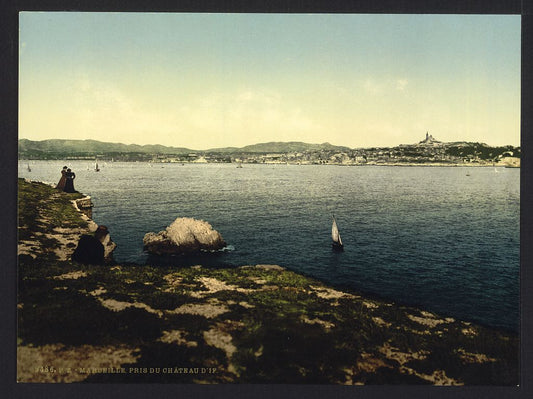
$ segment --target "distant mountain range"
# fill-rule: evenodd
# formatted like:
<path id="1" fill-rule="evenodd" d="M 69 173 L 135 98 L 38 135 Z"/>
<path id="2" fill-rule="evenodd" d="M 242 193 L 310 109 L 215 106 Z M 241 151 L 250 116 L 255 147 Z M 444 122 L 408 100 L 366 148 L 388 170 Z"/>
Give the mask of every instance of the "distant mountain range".
<path id="1" fill-rule="evenodd" d="M 18 148 L 19 154 L 27 152 L 58 153 L 87 154 L 94 154 L 92 155 L 111 153 L 140 153 L 177 154 L 191 152 L 192 150 L 186 148 L 170 147 L 159 145 L 145 145 L 114 143 L 104 142 L 93 140 L 76 140 L 54 139 L 38 141 L 34 141 L 26 139 L 21 139 L 18 143 Z"/>
<path id="2" fill-rule="evenodd" d="M 334 151 L 346 151 L 351 149 L 348 147 L 336 146 L 326 142 L 321 144 L 312 144 L 301 142 L 268 142 L 266 143 L 260 143 L 237 148 L 239 147 L 234 147 L 216 148 L 207 150 L 204 152 L 229 152 L 252 153 L 281 153 L 294 152 L 317 151 L 323 150 Z"/>
<path id="3" fill-rule="evenodd" d="M 66 153 L 92 155 L 118 153 L 124 153 L 169 154 L 182 154 L 194 152 L 199 153 L 277 153 L 315 151 L 325 150 L 334 151 L 348 151 L 349 147 L 335 146 L 329 143 L 315 144 L 310 144 L 302 142 L 272 142 L 249 145 L 241 148 L 233 147 L 215 148 L 207 150 L 196 150 L 179 147 L 171 147 L 160 145 L 145 145 L 114 143 L 103 142 L 94 140 L 74 140 L 54 139 L 38 141 L 34 141 L 26 139 L 20 139 L 18 145 L 19 154 L 32 153 Z"/>

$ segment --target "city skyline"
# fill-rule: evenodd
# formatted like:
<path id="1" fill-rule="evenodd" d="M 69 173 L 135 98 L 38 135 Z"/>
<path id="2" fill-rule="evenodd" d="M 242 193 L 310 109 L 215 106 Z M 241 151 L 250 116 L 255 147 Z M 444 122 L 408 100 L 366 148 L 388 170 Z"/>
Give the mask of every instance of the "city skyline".
<path id="1" fill-rule="evenodd" d="M 495 145 L 520 145 L 520 16 L 468 15 L 195 14 L 23 12 L 20 17 L 19 66 L 19 137 L 34 140 L 54 139 L 88 139 L 129 144 L 157 144 L 198 149 L 247 145 L 275 141 L 327 142 L 352 148 L 409 144 L 422 140 L 428 130 L 439 141 L 475 141 Z"/>

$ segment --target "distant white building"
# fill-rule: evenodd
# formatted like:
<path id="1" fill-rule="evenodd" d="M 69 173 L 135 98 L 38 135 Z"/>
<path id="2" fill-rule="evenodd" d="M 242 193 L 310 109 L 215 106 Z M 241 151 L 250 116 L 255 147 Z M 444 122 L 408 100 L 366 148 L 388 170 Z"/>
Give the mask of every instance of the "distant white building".
<path id="1" fill-rule="evenodd" d="M 193 161 L 191 162 L 198 163 L 207 163 L 207 159 L 206 161 L 205 157 L 201 156 L 200 157 Z"/>

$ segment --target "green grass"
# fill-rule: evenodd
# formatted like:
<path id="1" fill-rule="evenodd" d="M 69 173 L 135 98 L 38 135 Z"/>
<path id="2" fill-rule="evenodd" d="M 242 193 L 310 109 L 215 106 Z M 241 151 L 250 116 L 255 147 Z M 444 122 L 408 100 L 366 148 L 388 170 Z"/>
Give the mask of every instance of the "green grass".
<path id="1" fill-rule="evenodd" d="M 194 287 L 176 292 L 164 292 L 165 285 L 163 277 L 170 270 L 136 266 L 112 270 L 104 267 L 74 265 L 67 262 L 53 262 L 35 269 L 27 262 L 21 262 L 21 276 L 19 302 L 25 304 L 19 314 L 19 334 L 22 344 L 39 345 L 57 343 L 72 345 L 92 344 L 97 345 L 122 343 L 140 347 L 142 354 L 136 366 L 152 367 L 166 363 L 175 356 L 179 356 L 179 364 L 203 367 L 210 362 L 223 370 L 223 376 L 202 376 L 212 383 L 228 379 L 245 383 L 342 383 L 345 379 L 345 369 L 353 366 L 364 352 L 383 358 L 378 349 L 386 342 L 406 353 L 426 350 L 431 354 L 425 359 L 411 361 L 405 365 L 429 375 L 436 369 L 445 369 L 447 375 L 471 384 L 508 383 L 516 379 L 517 339 L 485 328 L 474 340 L 460 333 L 460 322 L 452 323 L 444 336 L 412 334 L 404 312 L 410 309 L 384 306 L 371 312 L 359 303 L 362 299 L 341 300 L 338 306 L 307 291 L 279 285 L 280 289 L 247 293 L 220 291 L 201 298 L 192 298 L 189 293 L 196 291 Z M 184 304 L 203 303 L 215 298 L 228 306 L 229 311 L 212 319 L 190 314 L 173 314 L 160 318 L 142 309 L 129 308 L 117 313 L 107 309 L 95 298 L 86 294 L 101 287 L 108 291 L 100 298 L 143 303 L 155 309 L 170 311 Z M 191 282 L 193 278 L 222 276 L 235 285 L 257 272 L 263 277 L 270 273 L 270 281 L 293 281 L 293 272 L 265 271 L 252 271 L 244 269 L 202 270 L 176 269 Z M 230 332 L 233 343 L 238 349 L 231 360 L 238 376 L 227 372 L 228 360 L 220 349 L 209 346 L 204 339 L 204 333 L 227 320 L 242 323 Z M 422 379 L 399 372 L 399 364 L 393 360 L 383 359 L 387 365 L 372 372 L 363 371 L 358 374 L 358 381 L 369 383 L 428 383 Z M 459 347 L 473 353 L 486 353 L 499 359 L 498 364 L 464 364 L 456 351 Z M 195 348 L 158 342 L 164 331 L 179 330 L 187 332 L 187 339 L 199 343 Z M 176 375 L 155 376 L 150 374 L 136 381 L 157 382 L 193 382 L 192 376 Z M 401 315 L 392 320 L 401 328 L 388 328 L 376 325 L 372 320 L 372 315 L 387 319 L 395 310 Z M 135 381 L 132 376 L 91 376 L 89 381 L 122 382 Z M 88 275 L 75 281 L 46 278 L 80 270 Z M 305 319 L 329 322 L 333 327 L 328 329 L 319 323 L 307 324 Z M 315 281 L 304 284 L 302 279 L 298 285 L 316 285 Z M 239 302 L 247 302 L 245 308 Z"/>
<path id="2" fill-rule="evenodd" d="M 34 182 L 31 183 L 19 178 L 18 181 L 18 213 L 19 239 L 30 239 L 36 232 L 45 233 L 50 233 L 53 229 L 58 227 L 83 228 L 87 227 L 87 222 L 80 218 L 79 213 L 72 206 L 71 200 L 82 198 L 83 195 L 76 193 L 64 193 L 46 184 Z M 46 224 L 41 221 L 41 218 L 47 218 Z"/>

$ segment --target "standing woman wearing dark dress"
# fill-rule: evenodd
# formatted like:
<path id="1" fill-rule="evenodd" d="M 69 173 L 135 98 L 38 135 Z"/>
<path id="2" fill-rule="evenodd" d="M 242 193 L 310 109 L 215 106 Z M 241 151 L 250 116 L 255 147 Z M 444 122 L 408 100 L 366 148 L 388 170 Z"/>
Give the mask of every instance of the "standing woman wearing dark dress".
<path id="1" fill-rule="evenodd" d="M 61 176 L 60 180 L 57 185 L 56 188 L 63 191 L 65 187 L 66 180 L 67 166 L 64 166 L 62 170 L 61 171 Z"/>
<path id="2" fill-rule="evenodd" d="M 70 170 L 72 169 L 68 168 L 65 175 L 66 179 L 64 190 L 65 192 L 72 193 L 76 192 L 73 185 L 73 181 L 75 178 L 75 173 Z"/>

